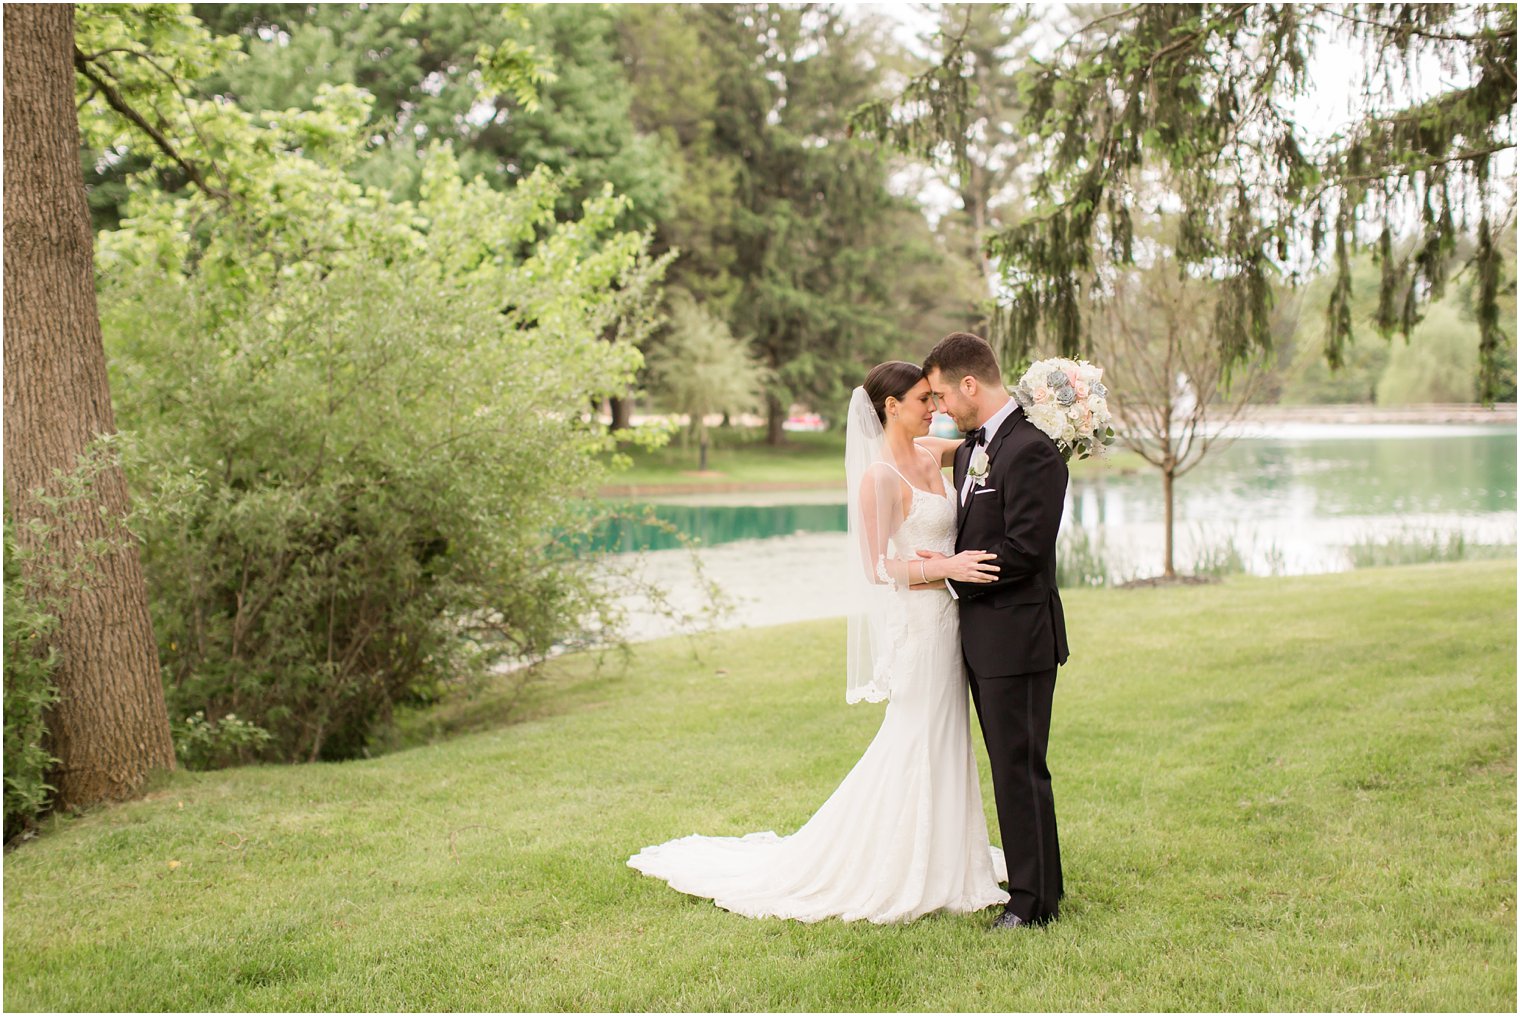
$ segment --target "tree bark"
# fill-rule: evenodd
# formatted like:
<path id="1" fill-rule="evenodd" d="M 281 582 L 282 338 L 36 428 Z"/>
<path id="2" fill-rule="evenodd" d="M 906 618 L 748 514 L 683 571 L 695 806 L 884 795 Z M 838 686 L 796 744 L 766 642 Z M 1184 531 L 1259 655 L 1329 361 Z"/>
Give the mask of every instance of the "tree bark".
<path id="1" fill-rule="evenodd" d="M 633 400 L 631 394 L 626 397 L 610 397 L 609 401 L 611 421 L 609 429 L 613 432 L 630 429 Z"/>
<path id="2" fill-rule="evenodd" d="M 767 444 L 772 447 L 778 447 L 784 443 L 784 430 L 782 425 L 785 420 L 786 409 L 777 396 L 771 393 L 767 393 Z"/>
<path id="3" fill-rule="evenodd" d="M 1164 566 L 1164 576 L 1169 579 L 1175 578 L 1174 557 L 1174 472 L 1170 469 L 1163 469 L 1163 480 L 1165 511 Z"/>
<path id="4" fill-rule="evenodd" d="M 5 185 L 4 194 L 4 493 L 19 545 L 28 551 L 25 573 L 52 602 L 60 620 L 51 642 L 62 656 L 56 675 L 60 699 L 47 714 L 47 749 L 61 761 L 49 780 L 58 788 L 54 806 L 69 807 L 135 796 L 153 768 L 173 769 L 175 761 L 140 557 L 120 522 L 129 506 L 125 479 L 113 456 L 67 504 L 49 506 L 35 491 L 58 497 L 66 491 L 53 472 L 74 473 L 93 438 L 115 431 L 94 285 L 92 233 L 80 166 L 74 91 L 73 5 L 6 5 L 3 12 Z M 45 532 L 30 531 L 31 520 L 42 522 Z"/>

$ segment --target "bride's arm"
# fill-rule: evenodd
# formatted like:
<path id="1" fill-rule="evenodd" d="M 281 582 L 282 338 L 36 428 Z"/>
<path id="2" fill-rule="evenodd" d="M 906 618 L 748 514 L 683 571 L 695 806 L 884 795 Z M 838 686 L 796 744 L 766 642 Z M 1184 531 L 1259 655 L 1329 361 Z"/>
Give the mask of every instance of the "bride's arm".
<path id="1" fill-rule="evenodd" d="M 953 465 L 955 453 L 963 443 L 963 439 L 947 439 L 928 436 L 915 438 L 915 443 L 920 447 L 935 456 L 941 467 Z"/>
<path id="2" fill-rule="evenodd" d="M 987 552 L 968 550 L 952 557 L 922 552 L 913 560 L 901 560 L 887 555 L 888 540 L 904 520 L 902 482 L 895 474 L 885 470 L 868 470 L 861 482 L 860 498 L 862 561 L 869 582 L 880 585 L 891 583 L 913 589 L 944 588 L 946 578 L 968 583 L 985 583 L 995 580 L 998 568 L 988 563 L 995 555 Z"/>
<path id="3" fill-rule="evenodd" d="M 862 560 L 869 581 L 877 585 L 893 584 L 909 587 L 920 583 L 921 569 L 916 562 L 900 560 L 887 555 L 888 540 L 904 519 L 900 479 L 891 471 L 872 468 L 862 477 L 859 504 L 861 518 Z"/>

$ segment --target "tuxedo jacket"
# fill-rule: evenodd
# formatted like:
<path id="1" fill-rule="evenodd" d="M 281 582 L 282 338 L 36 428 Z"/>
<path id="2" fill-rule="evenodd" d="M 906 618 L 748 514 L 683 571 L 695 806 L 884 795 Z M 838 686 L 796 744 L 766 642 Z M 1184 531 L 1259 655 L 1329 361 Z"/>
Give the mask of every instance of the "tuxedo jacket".
<path id="1" fill-rule="evenodd" d="M 989 469 L 983 485 L 973 484 L 964 504 L 959 500 L 972 449 L 963 443 L 954 460 L 955 495 L 958 506 L 956 552 L 969 549 L 995 552 L 999 574 L 993 583 L 951 582 L 960 606 L 962 648 L 968 667 L 979 677 L 1009 676 L 1054 669 L 1069 657 L 1063 609 L 1056 585 L 1056 548 L 1069 472 L 1055 444 L 1016 407 L 988 442 Z"/>

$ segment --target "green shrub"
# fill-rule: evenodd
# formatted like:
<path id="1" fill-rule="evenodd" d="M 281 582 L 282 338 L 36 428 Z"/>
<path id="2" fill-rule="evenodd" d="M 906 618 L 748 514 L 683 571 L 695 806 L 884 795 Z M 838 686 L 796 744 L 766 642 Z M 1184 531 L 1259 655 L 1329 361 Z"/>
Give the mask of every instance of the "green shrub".
<path id="1" fill-rule="evenodd" d="M 4 836 L 6 841 L 34 826 L 35 818 L 47 807 L 53 787 L 46 782 L 46 771 L 58 761 L 44 748 L 46 708 L 58 698 L 52 677 L 57 662 L 55 650 L 43 647 L 46 637 L 56 624 L 56 618 L 31 596 L 22 572 L 8 517 L 4 524 L 4 607 L 3 626 L 4 652 Z"/>
<path id="2" fill-rule="evenodd" d="M 447 148 L 429 154 L 419 203 L 398 203 L 300 155 L 306 115 L 327 133 L 361 130 L 363 103 L 281 120 L 294 139 L 270 167 L 256 148 L 242 177 L 239 213 L 149 189 L 136 198 L 121 230 L 100 236 L 101 305 L 125 454 L 171 716 L 197 762 L 329 759 L 359 756 L 396 704 L 425 702 L 481 676 L 501 657 L 534 657 L 602 631 L 607 599 L 594 567 L 573 557 L 562 535 L 590 528 L 610 440 L 587 410 L 606 395 L 626 391 L 641 358 L 619 332 L 633 302 L 651 299 L 658 273 L 643 236 L 613 231 L 624 203 L 608 195 L 587 203 L 574 223 L 555 221 L 560 184 L 542 171 L 505 194 L 462 179 Z M 268 740 L 230 733 L 229 715 L 268 732 Z M 180 722 L 201 714 L 207 728 Z"/>
<path id="3" fill-rule="evenodd" d="M 214 721 L 207 721 L 203 711 L 198 710 L 183 721 L 174 725 L 172 732 L 176 754 L 182 764 L 188 769 L 210 769 L 245 761 L 272 740 L 269 732 L 230 713 Z"/>

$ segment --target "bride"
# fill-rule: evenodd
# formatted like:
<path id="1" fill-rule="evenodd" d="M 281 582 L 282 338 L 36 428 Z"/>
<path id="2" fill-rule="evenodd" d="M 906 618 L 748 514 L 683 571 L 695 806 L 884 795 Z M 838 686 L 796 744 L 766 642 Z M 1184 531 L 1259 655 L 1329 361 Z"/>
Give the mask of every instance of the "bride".
<path id="1" fill-rule="evenodd" d="M 761 831 L 741 837 L 688 836 L 642 850 L 628 860 L 629 866 L 740 915 L 815 921 L 830 917 L 881 923 L 907 922 L 932 911 L 966 913 L 1008 901 L 1003 853 L 990 845 L 969 734 L 969 712 L 955 606 L 942 581 L 987 582 L 996 577 L 989 552 L 954 553 L 956 510 L 940 471 L 958 443 L 926 438 L 933 414 L 929 385 L 918 365 L 896 361 L 877 365 L 851 396 L 846 445 L 850 572 L 854 592 L 848 629 L 846 701 L 888 701 L 882 726 L 860 760 L 813 817 L 789 837 Z M 920 558 L 918 550 L 936 550 L 944 558 Z"/>

